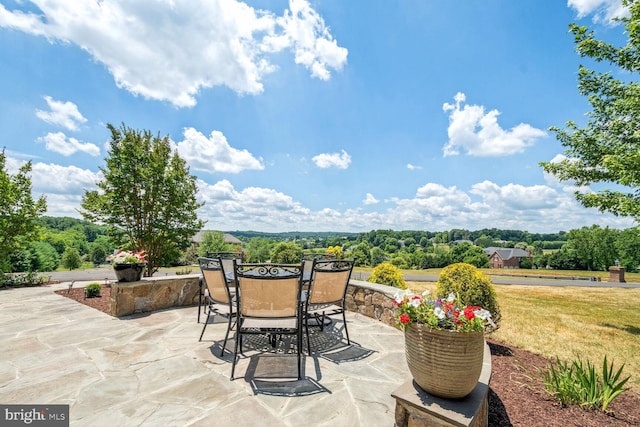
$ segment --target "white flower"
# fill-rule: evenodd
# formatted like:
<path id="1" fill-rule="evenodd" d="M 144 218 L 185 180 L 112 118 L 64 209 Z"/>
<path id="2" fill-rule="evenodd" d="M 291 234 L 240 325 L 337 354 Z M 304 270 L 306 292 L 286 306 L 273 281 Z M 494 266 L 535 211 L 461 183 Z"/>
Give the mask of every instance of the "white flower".
<path id="1" fill-rule="evenodd" d="M 444 319 L 445 317 L 445 313 L 439 306 L 434 309 L 434 314 L 440 319 Z"/>
<path id="2" fill-rule="evenodd" d="M 421 305 L 422 301 L 421 299 L 417 298 L 411 298 L 409 304 L 410 305 L 415 308 L 419 307 Z"/>
<path id="3" fill-rule="evenodd" d="M 429 290 L 425 290 L 422 294 L 423 297 L 429 297 L 431 295 L 431 291 Z"/>
<path id="4" fill-rule="evenodd" d="M 455 300 L 455 296 L 453 292 L 451 292 L 447 298 L 446 301 L 450 303 L 454 301 Z"/>
<path id="5" fill-rule="evenodd" d="M 400 304 L 404 302 L 405 296 L 410 295 L 410 292 L 408 291 L 405 291 L 401 292 L 397 292 L 394 297 L 396 304 Z"/>
<path id="6" fill-rule="evenodd" d="M 486 321 L 491 319 L 491 313 L 485 309 L 481 309 L 477 310 L 474 310 L 474 315 L 477 317 L 481 318 L 481 319 Z"/>

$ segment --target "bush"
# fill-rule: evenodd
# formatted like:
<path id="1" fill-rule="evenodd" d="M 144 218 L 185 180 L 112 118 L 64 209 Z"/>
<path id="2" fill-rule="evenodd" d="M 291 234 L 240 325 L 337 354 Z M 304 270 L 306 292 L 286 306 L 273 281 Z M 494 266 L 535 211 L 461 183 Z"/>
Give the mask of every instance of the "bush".
<path id="1" fill-rule="evenodd" d="M 437 283 L 437 295 L 446 296 L 452 292 L 456 295 L 461 304 L 466 305 L 480 306 L 490 312 L 494 321 L 497 325 L 500 319 L 500 312 L 495 291 L 489 277 L 480 271 L 475 266 L 465 263 L 456 263 L 443 268 L 439 276 Z"/>
<path id="2" fill-rule="evenodd" d="M 63 267 L 70 270 L 74 269 L 78 269 L 82 264 L 82 260 L 79 253 L 77 249 L 72 247 L 68 247 L 65 251 L 62 256 L 61 263 Z"/>
<path id="3" fill-rule="evenodd" d="M 593 409 L 600 407 L 605 412 L 608 406 L 615 398 L 626 390 L 624 386 L 630 377 L 620 379 L 624 364 L 614 374 L 613 363 L 609 364 L 605 355 L 602 368 L 602 373 L 597 373 L 594 366 L 588 361 L 585 363 L 579 358 L 571 363 L 563 362 L 556 358 L 556 366 L 550 365 L 547 370 L 541 373 L 546 390 L 564 406 L 574 404 Z"/>
<path id="4" fill-rule="evenodd" d="M 407 285 L 399 269 L 390 263 L 381 263 L 373 269 L 372 273 L 368 280 L 369 282 L 381 284 L 403 289 L 407 289 Z"/>
<path id="5" fill-rule="evenodd" d="M 276 263 L 294 264 L 301 263 L 302 257 L 302 248 L 293 242 L 281 242 L 275 246 L 271 253 L 271 262 Z"/>
<path id="6" fill-rule="evenodd" d="M 101 286 L 99 283 L 95 282 L 86 286 L 85 291 L 85 296 L 88 298 L 99 297 L 101 294 Z"/>

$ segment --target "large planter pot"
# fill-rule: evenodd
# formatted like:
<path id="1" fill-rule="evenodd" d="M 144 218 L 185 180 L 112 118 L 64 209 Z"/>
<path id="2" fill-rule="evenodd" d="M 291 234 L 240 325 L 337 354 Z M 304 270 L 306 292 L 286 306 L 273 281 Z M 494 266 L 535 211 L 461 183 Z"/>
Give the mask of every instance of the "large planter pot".
<path id="1" fill-rule="evenodd" d="M 117 278 L 119 282 L 133 282 L 141 280 L 141 279 L 146 263 L 136 263 L 134 264 L 114 264 L 113 267 Z"/>
<path id="2" fill-rule="evenodd" d="M 436 330 L 419 324 L 412 323 L 407 328 L 405 334 L 405 348 L 407 364 L 412 375 L 418 386 L 428 393 L 443 398 L 463 398 L 473 391 L 479 379 L 482 369 L 484 350 L 484 332 L 463 332 Z"/>

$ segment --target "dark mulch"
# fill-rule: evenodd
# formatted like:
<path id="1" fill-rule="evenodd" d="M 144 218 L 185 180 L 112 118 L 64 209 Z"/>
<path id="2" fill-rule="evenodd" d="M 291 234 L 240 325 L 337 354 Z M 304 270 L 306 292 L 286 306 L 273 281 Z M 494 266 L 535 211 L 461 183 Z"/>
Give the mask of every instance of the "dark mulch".
<path id="1" fill-rule="evenodd" d="M 492 375 L 490 383 L 489 404 L 489 427 L 517 426 L 530 427 L 538 426 L 547 427 L 579 427 L 640 426 L 640 392 L 628 391 L 619 396 L 610 406 L 607 413 L 596 410 L 585 410 L 578 406 L 562 407 L 553 400 L 544 388 L 539 370 L 549 367 L 550 361 L 542 356 L 498 342 L 492 339 L 487 339 L 492 355 Z M 110 285 L 103 285 L 100 298 L 85 298 L 83 288 L 56 291 L 56 293 L 65 296 L 106 313 L 110 313 Z"/>

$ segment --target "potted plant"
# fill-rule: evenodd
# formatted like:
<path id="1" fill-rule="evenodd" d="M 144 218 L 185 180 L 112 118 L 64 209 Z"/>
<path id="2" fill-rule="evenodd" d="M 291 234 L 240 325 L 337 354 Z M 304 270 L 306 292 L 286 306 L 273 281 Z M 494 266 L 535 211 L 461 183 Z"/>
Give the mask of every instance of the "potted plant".
<path id="1" fill-rule="evenodd" d="M 109 256 L 108 259 L 112 264 L 118 281 L 123 282 L 128 282 L 139 281 L 146 265 L 145 252 L 143 251 L 128 251 L 120 250 L 114 255 Z"/>
<path id="2" fill-rule="evenodd" d="M 427 290 L 421 296 L 406 291 L 396 295 L 394 301 L 398 325 L 405 330 L 405 350 L 408 367 L 417 385 L 430 394 L 445 398 L 463 398 L 474 390 L 481 373 L 484 353 L 484 330 L 489 326 L 494 326 L 490 312 L 478 306 L 462 306 L 452 292 L 445 298 L 433 295 Z"/>

